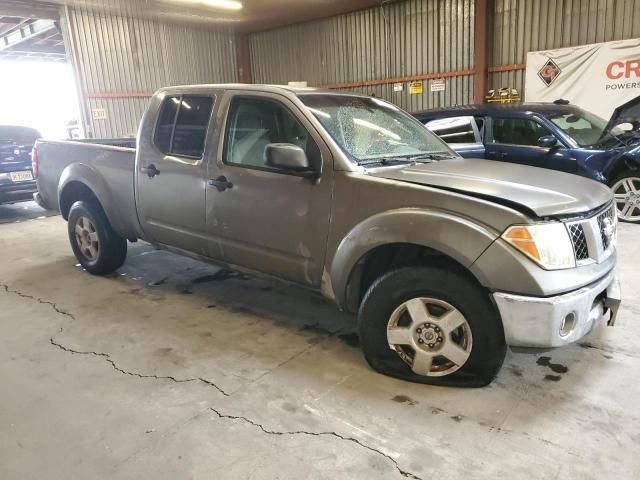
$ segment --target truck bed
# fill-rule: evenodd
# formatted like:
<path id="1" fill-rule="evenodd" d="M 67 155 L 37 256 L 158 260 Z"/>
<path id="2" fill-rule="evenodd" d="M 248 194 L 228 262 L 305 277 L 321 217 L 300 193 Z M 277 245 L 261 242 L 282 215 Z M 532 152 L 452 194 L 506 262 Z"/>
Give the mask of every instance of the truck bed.
<path id="1" fill-rule="evenodd" d="M 108 201 L 104 202 L 105 208 L 116 232 L 126 238 L 138 238 L 139 226 L 136 211 L 134 181 L 136 151 L 135 146 L 135 139 L 109 139 L 105 140 L 62 141 L 37 140 L 36 147 L 38 154 L 38 174 L 37 183 L 40 199 L 48 209 L 60 211 L 65 215 L 65 205 L 60 205 L 60 194 L 67 185 L 67 177 L 71 176 L 70 170 L 83 169 L 82 177 L 92 190 Z"/>

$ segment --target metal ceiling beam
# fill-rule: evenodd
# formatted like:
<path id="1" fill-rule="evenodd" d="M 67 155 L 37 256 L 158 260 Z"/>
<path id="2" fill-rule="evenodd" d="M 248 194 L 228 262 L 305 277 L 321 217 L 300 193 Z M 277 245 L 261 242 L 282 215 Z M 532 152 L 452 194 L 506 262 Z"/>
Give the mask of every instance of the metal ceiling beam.
<path id="1" fill-rule="evenodd" d="M 38 19 L 59 20 L 59 11 L 57 6 L 46 7 L 38 6 L 26 6 L 9 4 L 7 5 L 2 5 L 2 16 L 12 17 L 21 17 L 29 19 Z"/>
<path id="2" fill-rule="evenodd" d="M 20 18 L 16 17 L 0 17 L 0 36 L 4 34 L 13 30 L 20 25 L 29 21 L 29 19 Z"/>
<path id="3" fill-rule="evenodd" d="M 27 51 L 18 51 L 6 51 L 0 52 L 0 58 L 13 57 L 41 57 L 66 59 L 66 54 L 62 53 L 50 52 L 49 51 L 41 52 L 31 50 Z"/>
<path id="4" fill-rule="evenodd" d="M 8 50 L 24 42 L 34 39 L 46 32 L 53 30 L 57 30 L 56 23 L 52 20 L 36 20 L 28 23 L 21 24 L 15 29 L 0 36 L 0 51 Z"/>

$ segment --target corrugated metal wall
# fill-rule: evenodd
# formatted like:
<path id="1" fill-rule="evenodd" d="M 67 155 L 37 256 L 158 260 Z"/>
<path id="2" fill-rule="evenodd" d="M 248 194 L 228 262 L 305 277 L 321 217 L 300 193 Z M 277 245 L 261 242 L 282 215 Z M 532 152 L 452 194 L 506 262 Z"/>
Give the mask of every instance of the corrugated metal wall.
<path id="1" fill-rule="evenodd" d="M 249 40 L 254 83 L 283 83 L 306 80 L 310 85 L 340 87 L 385 98 L 410 111 L 473 102 L 474 36 L 474 0 L 403 0 L 348 14 L 251 34 Z M 61 16 L 67 48 L 74 64 L 85 116 L 94 137 L 134 135 L 149 93 L 162 86 L 193 83 L 233 82 L 237 80 L 235 35 L 230 30 L 166 23 L 148 17 L 146 10 L 152 0 L 112 0 L 110 13 L 91 7 L 63 7 Z M 516 66 L 508 71 L 490 73 L 489 87 L 512 86 L 522 90 L 526 52 L 620 39 L 640 37 L 640 0 L 494 0 L 490 33 L 491 46 L 489 64 L 493 67 Z M 409 94 L 409 81 L 431 74 L 449 74 L 444 92 L 430 92 L 430 80 L 423 80 L 423 94 Z M 105 120 L 91 120 L 93 108 L 103 108 L 108 112 Z M 394 91 L 393 82 L 403 82 L 404 91 Z"/>
<path id="2" fill-rule="evenodd" d="M 257 33 L 250 35 L 251 60 L 254 82 L 282 84 L 291 81 L 306 81 L 313 86 L 347 84 L 434 73 L 473 70 L 474 0 L 408 0 L 349 14 Z M 370 86 L 350 86 L 348 89 L 385 98 L 410 111 L 415 111 L 445 105 L 470 103 L 473 97 L 473 79 L 469 74 L 446 79 L 446 90 L 442 92 L 429 92 L 429 81 L 424 81 L 424 94 L 410 95 L 406 81 L 402 92 L 394 92 L 392 83 Z"/>
<path id="3" fill-rule="evenodd" d="M 98 9 L 75 7 L 62 8 L 62 13 L 65 39 L 83 98 L 84 115 L 95 138 L 117 137 L 135 135 L 138 124 L 147 102 L 147 95 L 164 86 L 185 84 L 235 82 L 237 78 L 234 34 L 229 30 L 164 23 L 143 16 L 147 0 L 120 0 L 116 7 L 116 13 L 107 13 Z M 92 120 L 92 110 L 96 108 L 104 108 L 108 114 L 106 119 Z"/>
<path id="4" fill-rule="evenodd" d="M 492 59 L 490 63 L 495 66 L 522 64 L 526 63 L 526 52 L 544 50 L 640 37 L 640 0 L 495 0 Z M 490 74 L 489 85 L 493 87 L 511 86 L 522 90 L 524 86 L 524 69 L 519 69 L 506 72 L 497 72 Z"/>

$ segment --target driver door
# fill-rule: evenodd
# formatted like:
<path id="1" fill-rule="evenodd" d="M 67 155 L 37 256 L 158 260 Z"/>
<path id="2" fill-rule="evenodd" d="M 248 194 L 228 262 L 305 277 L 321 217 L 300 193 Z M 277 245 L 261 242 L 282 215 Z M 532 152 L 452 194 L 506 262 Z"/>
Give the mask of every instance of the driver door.
<path id="1" fill-rule="evenodd" d="M 209 252 L 212 257 L 222 258 L 229 264 L 247 268 L 310 286 L 320 286 L 325 257 L 331 207 L 332 165 L 330 152 L 313 127 L 291 101 L 278 95 L 239 92 L 225 96 L 226 105 L 220 106 L 227 111 L 225 127 L 221 133 L 219 154 L 216 162 L 210 163 L 208 175 L 210 180 L 206 194 Z M 272 143 L 294 144 L 304 149 L 311 164 L 318 174 L 317 179 L 306 178 L 294 172 L 266 166 L 264 159 L 265 147 Z"/>
<path id="2" fill-rule="evenodd" d="M 550 147 L 543 147 L 538 144 L 540 138 L 546 136 L 553 135 L 548 128 L 535 119 L 531 118 L 505 117 L 507 118 L 493 117 L 491 121 L 491 135 L 486 142 L 486 159 L 495 160 L 563 171 L 570 173 L 577 173 L 578 165 L 570 150 L 559 140 L 556 146 Z"/>

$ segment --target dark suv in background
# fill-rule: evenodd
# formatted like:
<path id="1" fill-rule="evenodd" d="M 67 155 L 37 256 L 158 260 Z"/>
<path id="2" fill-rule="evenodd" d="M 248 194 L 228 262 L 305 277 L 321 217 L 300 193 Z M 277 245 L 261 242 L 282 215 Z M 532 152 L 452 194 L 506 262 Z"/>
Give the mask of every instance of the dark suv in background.
<path id="1" fill-rule="evenodd" d="M 26 200 L 31 200 L 37 189 L 32 170 L 32 150 L 36 140 L 42 136 L 37 130 L 28 127 L 0 125 L 0 203 L 9 203 Z"/>
<path id="2" fill-rule="evenodd" d="M 422 112 L 413 115 L 464 157 L 488 159 L 529 165 L 563 171 L 588 177 L 609 185 L 614 191 L 620 220 L 640 223 L 640 110 L 640 96 L 630 102 L 616 109 L 609 122 L 576 106 L 561 102 L 551 103 L 491 104 L 456 107 Z M 626 129 L 622 129 L 623 124 L 628 124 Z"/>

